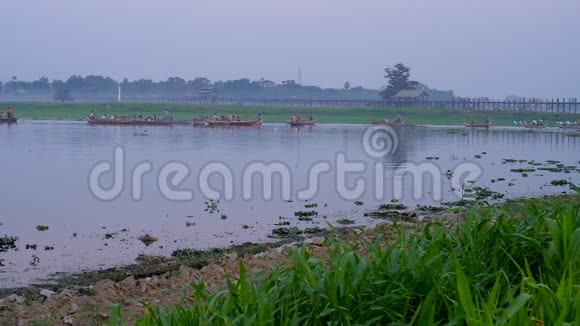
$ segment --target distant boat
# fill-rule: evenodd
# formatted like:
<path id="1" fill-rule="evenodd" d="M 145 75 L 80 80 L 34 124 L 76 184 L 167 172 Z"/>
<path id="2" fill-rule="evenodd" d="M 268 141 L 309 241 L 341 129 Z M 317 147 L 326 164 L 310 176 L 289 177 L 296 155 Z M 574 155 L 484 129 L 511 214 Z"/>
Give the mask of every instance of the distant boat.
<path id="1" fill-rule="evenodd" d="M 192 126 L 207 126 L 209 125 L 207 121 L 205 120 L 193 120 L 192 124 L 194 125 Z"/>
<path id="2" fill-rule="evenodd" d="M 258 126 L 262 125 L 263 121 L 262 117 L 252 121 L 231 121 L 230 124 L 232 126 Z"/>
<path id="3" fill-rule="evenodd" d="M 523 126 L 526 128 L 531 129 L 542 129 L 547 127 L 542 123 L 543 124 L 535 124 L 527 122 L 524 122 Z"/>
<path id="4" fill-rule="evenodd" d="M 287 124 L 294 127 L 307 126 L 312 126 L 316 125 L 317 122 L 313 120 L 303 121 L 294 121 L 289 119 L 288 121 L 287 119 Z"/>
<path id="5" fill-rule="evenodd" d="M 205 124 L 209 126 L 258 126 L 262 125 L 263 121 L 262 117 L 255 120 L 245 121 L 241 121 L 219 120 L 208 120 L 204 121 Z"/>
<path id="6" fill-rule="evenodd" d="M 488 128 L 492 126 L 492 123 L 490 122 L 487 123 L 483 122 L 484 123 L 476 122 L 471 122 L 469 123 L 464 123 L 465 128 L 466 127 L 473 128 Z"/>
<path id="7" fill-rule="evenodd" d="M 111 125 L 128 125 L 132 124 L 133 120 L 129 119 L 120 118 L 112 120 L 108 119 L 87 118 L 87 122 L 90 124 Z"/>
<path id="8" fill-rule="evenodd" d="M 11 124 L 11 123 L 15 123 L 19 120 L 16 118 L 0 118 L 0 123 Z"/>

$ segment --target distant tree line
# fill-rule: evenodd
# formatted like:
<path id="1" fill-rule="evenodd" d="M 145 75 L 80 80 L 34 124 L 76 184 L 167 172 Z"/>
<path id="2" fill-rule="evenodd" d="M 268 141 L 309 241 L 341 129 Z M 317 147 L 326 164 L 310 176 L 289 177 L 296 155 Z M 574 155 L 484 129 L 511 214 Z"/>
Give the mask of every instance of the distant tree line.
<path id="1" fill-rule="evenodd" d="M 61 101 L 101 99 L 113 99 L 117 98 L 118 86 L 122 88 L 122 97 L 136 99 L 143 97 L 173 98 L 178 97 L 213 97 L 237 99 L 292 99 L 315 100 L 370 100 L 389 99 L 400 91 L 408 89 L 421 89 L 429 92 L 431 100 L 448 101 L 452 100 L 454 96 L 453 91 L 440 91 L 430 88 L 424 84 L 410 79 L 410 68 L 399 62 L 391 67 L 385 69 L 386 86 L 380 90 L 368 89 L 358 86 L 353 86 L 347 80 L 342 88 L 323 88 L 316 86 L 302 85 L 293 80 L 285 80 L 280 83 L 265 79 L 253 80 L 246 78 L 224 81 L 212 81 L 204 77 L 197 77 L 191 80 L 186 80 L 180 77 L 171 77 L 164 81 L 154 81 L 150 79 L 141 79 L 130 81 L 125 78 L 121 83 L 109 77 L 97 75 L 90 75 L 86 76 L 74 75 L 65 80 L 50 80 L 44 76 L 34 81 L 21 81 L 15 76 L 5 83 L 0 82 L 0 96 L 11 97 L 52 99 L 56 101 Z"/>
<path id="2" fill-rule="evenodd" d="M 74 75 L 66 80 L 51 80 L 43 76 L 35 81 L 21 81 L 15 76 L 10 81 L 0 84 L 0 95 L 6 96 L 35 97 L 49 97 L 57 101 L 69 101 L 75 99 L 106 98 L 117 98 L 118 86 L 121 86 L 123 97 L 186 97 L 213 96 L 225 98 L 254 98 L 277 99 L 291 98 L 302 99 L 355 99 L 376 100 L 380 98 L 377 90 L 360 87 L 350 87 L 350 83 L 345 83 L 345 87 L 340 89 L 324 88 L 315 86 L 301 85 L 292 80 L 286 80 L 278 83 L 262 78 L 258 80 L 252 80 L 245 78 L 233 80 L 212 82 L 208 78 L 200 77 L 188 80 L 178 77 L 171 77 L 164 81 L 154 81 L 150 79 L 141 79 L 130 81 L 128 79 L 118 82 L 109 77 L 94 75 L 84 76 Z"/>

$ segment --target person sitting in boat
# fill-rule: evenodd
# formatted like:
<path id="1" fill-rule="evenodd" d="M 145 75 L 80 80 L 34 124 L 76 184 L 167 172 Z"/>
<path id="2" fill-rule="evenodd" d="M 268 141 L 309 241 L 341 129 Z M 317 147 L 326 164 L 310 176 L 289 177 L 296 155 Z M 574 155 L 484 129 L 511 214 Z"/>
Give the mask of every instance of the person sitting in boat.
<path id="1" fill-rule="evenodd" d="M 314 120 L 312 115 L 310 114 L 308 118 L 309 121 L 313 121 Z"/>
<path id="2" fill-rule="evenodd" d="M 112 120 L 116 120 L 116 116 L 114 115 L 112 115 L 110 119 L 110 120 L 114 121 Z"/>
<path id="3" fill-rule="evenodd" d="M 0 112 L 0 119 L 4 118 L 3 117 L 4 112 Z"/>
<path id="4" fill-rule="evenodd" d="M 103 114 L 101 118 L 101 120 L 106 120 L 107 118 L 106 114 Z"/>
<path id="5" fill-rule="evenodd" d="M 6 111 L 6 115 L 8 119 L 10 119 L 14 117 L 13 111 L 12 108 L 9 107 Z"/>
<path id="6" fill-rule="evenodd" d="M 95 115 L 94 111 L 91 111 L 90 116 L 89 114 L 89 119 L 94 120 L 95 119 Z"/>
<path id="7" fill-rule="evenodd" d="M 394 120 L 395 123 L 402 123 L 403 119 L 402 118 L 398 113 Z"/>

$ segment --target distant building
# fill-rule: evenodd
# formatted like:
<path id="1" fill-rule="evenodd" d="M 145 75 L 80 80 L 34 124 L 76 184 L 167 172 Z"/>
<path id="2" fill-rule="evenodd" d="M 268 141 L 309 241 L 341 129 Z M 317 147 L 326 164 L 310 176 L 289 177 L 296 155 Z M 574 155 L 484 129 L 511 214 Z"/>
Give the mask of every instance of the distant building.
<path id="1" fill-rule="evenodd" d="M 407 90 L 402 90 L 400 91 L 391 98 L 396 99 L 404 100 L 413 99 L 425 101 L 429 99 L 430 96 L 431 95 L 424 90 L 418 89 L 409 89 Z"/>
<path id="2" fill-rule="evenodd" d="M 213 87 L 204 87 L 202 88 L 198 89 L 196 93 L 198 97 L 205 98 L 214 98 L 216 95 L 217 94 L 215 88 Z"/>

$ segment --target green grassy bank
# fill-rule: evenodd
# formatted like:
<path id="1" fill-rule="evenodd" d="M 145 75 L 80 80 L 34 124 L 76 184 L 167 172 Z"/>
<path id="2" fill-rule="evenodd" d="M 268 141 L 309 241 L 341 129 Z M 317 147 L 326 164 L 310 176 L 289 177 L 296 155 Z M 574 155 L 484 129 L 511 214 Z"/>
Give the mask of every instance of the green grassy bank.
<path id="1" fill-rule="evenodd" d="M 499 207 L 491 207 L 485 203 L 473 208 L 459 224 L 434 221 L 404 226 L 381 225 L 378 231 L 386 229 L 396 229 L 394 240 L 377 238 L 373 244 L 362 248 L 337 239 L 328 239 L 328 255 L 317 256 L 310 247 L 304 246 L 291 251 L 292 264 L 287 268 L 280 268 L 268 275 L 249 276 L 242 267 L 238 280 L 226 282 L 224 291 L 211 294 L 205 291 L 203 284 L 194 284 L 191 290 L 193 303 L 164 308 L 150 308 L 136 325 L 351 325 L 375 325 L 408 324 L 431 325 L 451 324 L 456 325 L 580 325 L 580 197 L 576 196 L 513 201 Z M 110 320 L 110 325 L 121 325 L 122 311 L 113 307 Z"/>
<path id="2" fill-rule="evenodd" d="M 173 113 L 176 120 L 190 120 L 195 115 L 211 116 L 215 113 L 226 115 L 233 114 L 249 118 L 262 114 L 266 122 L 284 122 L 289 115 L 296 114 L 304 116 L 313 114 L 320 123 L 353 123 L 366 124 L 372 121 L 381 120 L 400 114 L 411 124 L 458 125 L 462 125 L 469 111 L 475 120 L 489 119 L 496 125 L 510 126 L 514 120 L 522 120 L 541 119 L 548 121 L 548 125 L 554 125 L 554 121 L 561 120 L 575 120 L 580 119 L 580 115 L 555 113 L 545 113 L 510 111 L 470 111 L 455 109 L 405 108 L 340 108 L 330 107 L 316 108 L 294 107 L 236 106 L 165 104 L 118 103 L 104 104 L 78 103 L 16 103 L 0 102 L 0 110 L 4 110 L 9 106 L 14 108 L 16 115 L 22 119 L 56 119 L 83 120 L 93 109 L 97 115 L 105 114 L 109 115 L 130 116 L 142 114 L 147 116 L 160 115 L 165 109 Z"/>

